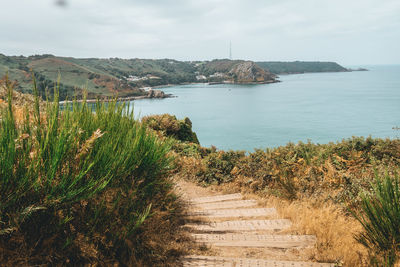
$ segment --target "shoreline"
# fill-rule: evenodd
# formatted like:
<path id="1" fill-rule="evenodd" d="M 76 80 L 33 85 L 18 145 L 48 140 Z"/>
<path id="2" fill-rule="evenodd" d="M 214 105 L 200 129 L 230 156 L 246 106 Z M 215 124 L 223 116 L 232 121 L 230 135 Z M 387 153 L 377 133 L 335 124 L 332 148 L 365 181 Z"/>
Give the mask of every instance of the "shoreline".
<path id="1" fill-rule="evenodd" d="M 269 84 L 278 83 L 282 81 L 275 79 L 277 80 L 270 80 L 262 82 L 242 82 L 244 83 L 238 82 L 225 81 L 219 82 L 209 82 L 206 84 L 211 85 L 223 84 L 240 85 L 252 85 L 265 84 Z"/>
<path id="2" fill-rule="evenodd" d="M 196 85 L 201 84 L 208 85 L 223 84 L 242 85 L 248 85 L 267 84 L 277 83 L 282 82 L 279 80 L 268 80 L 270 81 L 260 82 L 246 82 L 242 83 L 236 82 L 227 81 L 215 82 L 186 82 L 178 84 L 170 84 L 153 86 L 152 88 L 156 88 L 159 89 L 177 86 L 188 85 Z"/>
<path id="3" fill-rule="evenodd" d="M 141 96 L 121 97 L 116 99 L 117 102 L 126 102 L 135 100 L 148 99 L 158 99 L 171 98 L 178 97 L 171 94 L 166 94 L 162 97 L 154 97 L 146 95 L 142 96 Z M 85 103 L 96 103 L 98 100 L 106 102 L 111 102 L 115 100 L 115 98 L 111 97 L 107 98 L 97 99 L 86 99 Z M 79 100 L 67 100 L 59 101 L 59 104 L 64 105 L 64 104 L 76 102 L 81 103 L 85 100 L 81 99 Z"/>
<path id="4" fill-rule="evenodd" d="M 167 88 L 176 86 L 191 85 L 196 85 L 200 84 L 209 85 L 228 84 L 235 85 L 249 85 L 268 84 L 279 83 L 283 81 L 277 79 L 275 80 L 270 80 L 262 82 L 244 82 L 244 83 L 228 81 L 214 82 L 186 82 L 178 84 L 173 84 L 157 85 L 149 88 L 150 90 Z M 117 102 L 123 102 L 136 100 L 149 99 L 156 99 L 173 98 L 178 97 L 171 94 L 165 94 L 162 96 L 148 96 L 150 95 L 137 96 L 123 97 L 117 98 Z M 349 68 L 345 71 L 337 71 L 315 72 L 309 72 L 289 73 L 285 73 L 277 74 L 277 78 L 279 78 L 279 75 L 287 76 L 288 75 L 311 74 L 318 73 L 332 73 L 343 72 L 366 71 L 370 70 L 362 68 L 358 69 L 351 69 Z M 99 100 L 103 101 L 108 102 L 114 101 L 114 98 L 110 97 L 104 97 L 106 98 L 98 99 L 87 99 L 85 103 L 95 103 Z M 69 100 L 64 100 L 59 102 L 61 104 L 72 103 L 75 101 Z M 82 98 L 81 100 L 75 100 L 79 103 L 83 102 Z"/>

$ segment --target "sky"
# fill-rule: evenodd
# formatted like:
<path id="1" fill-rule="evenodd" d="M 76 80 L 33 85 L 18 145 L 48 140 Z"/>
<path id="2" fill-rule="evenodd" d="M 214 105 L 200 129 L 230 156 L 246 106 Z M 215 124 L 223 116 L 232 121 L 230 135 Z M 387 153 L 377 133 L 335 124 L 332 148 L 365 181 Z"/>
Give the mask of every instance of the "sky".
<path id="1" fill-rule="evenodd" d="M 171 58 L 179 60 L 207 60 L 229 57 L 229 46 L 232 42 L 232 58 L 259 61 L 292 61 L 296 60 L 319 61 L 335 61 L 344 65 L 391 64 L 400 64 L 400 0 L 205 0 L 0 0 L 0 53 L 7 55 L 53 54 L 59 56 L 86 57 L 153 58 Z"/>

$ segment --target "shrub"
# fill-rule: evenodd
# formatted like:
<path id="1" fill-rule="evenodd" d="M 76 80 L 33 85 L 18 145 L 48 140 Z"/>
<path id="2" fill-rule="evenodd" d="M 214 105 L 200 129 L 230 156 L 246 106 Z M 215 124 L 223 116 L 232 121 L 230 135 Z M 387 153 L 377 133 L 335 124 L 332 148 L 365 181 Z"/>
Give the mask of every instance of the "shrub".
<path id="1" fill-rule="evenodd" d="M 234 177 L 234 173 L 232 173 L 236 164 L 238 163 L 239 159 L 245 155 L 245 151 L 230 151 L 226 152 L 222 151 L 211 153 L 204 158 L 205 168 L 203 172 L 196 174 L 201 177 L 201 181 L 207 183 L 224 183 L 232 181 Z"/>
<path id="2" fill-rule="evenodd" d="M 175 116 L 168 114 L 164 114 L 160 115 L 145 116 L 142 120 L 142 122 L 152 129 L 156 131 L 161 133 L 165 137 L 171 137 L 178 140 L 186 142 L 190 142 L 194 143 L 199 144 L 197 136 L 192 130 L 192 123 L 189 118 L 185 118 L 182 120 L 178 120 Z"/>
<path id="3" fill-rule="evenodd" d="M 169 145 L 147 130 L 145 126 L 134 120 L 133 112 L 126 108 L 124 104 L 113 102 L 106 104 L 98 102 L 93 108 L 84 103 L 68 105 L 61 112 L 59 108 L 57 86 L 54 91 L 54 103 L 47 103 L 46 112 L 42 113 L 39 107 L 38 89 L 34 83 L 35 100 L 33 114 L 26 112 L 24 120 L 20 124 L 16 124 L 12 105 L 12 85 L 7 78 L 4 85 L 8 94 L 8 107 L 1 112 L 0 127 L 0 262 L 12 265 L 70 264 L 74 265 L 95 264 L 112 264 L 135 265 L 141 258 L 147 265 L 153 265 L 159 256 L 146 242 L 146 233 L 143 226 L 156 210 L 164 210 L 160 219 L 170 219 L 172 213 L 179 212 L 175 204 L 177 199 L 170 193 L 171 185 L 166 176 L 170 169 L 171 159 L 168 155 Z"/>

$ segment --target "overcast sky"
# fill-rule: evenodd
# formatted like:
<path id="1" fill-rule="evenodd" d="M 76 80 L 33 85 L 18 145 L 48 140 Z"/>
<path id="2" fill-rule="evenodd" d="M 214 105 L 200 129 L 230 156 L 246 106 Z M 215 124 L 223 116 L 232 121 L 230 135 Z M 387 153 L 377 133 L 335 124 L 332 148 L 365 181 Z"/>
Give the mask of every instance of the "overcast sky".
<path id="1" fill-rule="evenodd" d="M 304 60 L 335 61 L 344 65 L 371 64 L 400 64 L 400 0 L 151 0 L 65 0 L 66 6 L 56 5 L 56 0 L 0 0 L 0 53 L 8 55 L 27 55 L 48 53 L 61 56 L 87 57 L 156 58 L 172 58 L 180 60 L 205 60 L 229 57 L 229 44 L 231 40 L 233 58 L 255 60 L 279 60 L 283 61 Z"/>

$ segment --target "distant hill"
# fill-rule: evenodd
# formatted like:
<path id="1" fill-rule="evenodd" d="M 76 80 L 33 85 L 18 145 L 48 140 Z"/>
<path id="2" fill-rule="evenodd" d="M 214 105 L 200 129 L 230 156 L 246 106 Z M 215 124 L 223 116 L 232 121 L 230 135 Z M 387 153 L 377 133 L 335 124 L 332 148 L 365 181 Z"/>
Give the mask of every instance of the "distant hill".
<path id="1" fill-rule="evenodd" d="M 272 61 L 270 62 L 255 62 L 262 68 L 268 70 L 272 73 L 277 74 L 290 74 L 303 73 L 324 72 L 344 72 L 349 70 L 334 62 L 320 62 L 304 61 L 284 62 Z"/>
<path id="2" fill-rule="evenodd" d="M 49 55 L 36 55 L 27 57 L 21 56 L 7 56 L 0 54 L 0 77 L 9 72 L 10 79 L 17 81 L 16 89 L 21 92 L 32 93 L 32 80 L 31 69 L 34 72 L 41 95 L 45 98 L 47 88 L 50 95 L 59 74 L 61 75 L 60 88 L 60 99 L 70 98 L 75 95 L 80 96 L 85 88 L 88 93 L 88 97 L 91 98 L 112 96 L 118 94 L 119 97 L 146 96 L 148 92 L 140 88 L 172 84 L 203 82 L 259 83 L 275 82 L 276 74 L 314 72 L 341 71 L 348 70 L 333 62 L 259 62 L 255 63 L 251 61 L 222 59 L 209 61 L 179 61 L 171 59 L 132 59 L 110 58 L 109 59 L 60 57 Z"/>
<path id="3" fill-rule="evenodd" d="M 41 94 L 45 96 L 45 91 L 46 87 L 51 89 L 57 80 L 58 74 L 61 74 L 60 93 L 60 98 L 64 100 L 67 96 L 71 97 L 75 94 L 80 95 L 84 87 L 89 94 L 89 98 L 94 98 L 100 96 L 112 96 L 116 94 L 121 97 L 146 95 L 148 93 L 138 88 L 149 86 L 163 85 L 171 83 L 177 83 L 196 81 L 195 70 L 192 64 L 172 60 L 130 59 L 129 60 L 116 58 L 106 59 L 82 59 L 62 57 L 58 57 L 51 55 L 39 55 L 26 57 L 20 56 L 7 56 L 0 54 L 0 75 L 3 76 L 8 72 L 11 79 L 18 81 L 17 90 L 30 93 L 32 89 L 32 84 L 31 69 L 35 74 Z"/>

